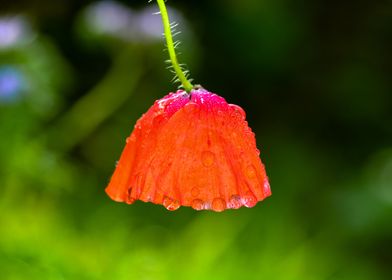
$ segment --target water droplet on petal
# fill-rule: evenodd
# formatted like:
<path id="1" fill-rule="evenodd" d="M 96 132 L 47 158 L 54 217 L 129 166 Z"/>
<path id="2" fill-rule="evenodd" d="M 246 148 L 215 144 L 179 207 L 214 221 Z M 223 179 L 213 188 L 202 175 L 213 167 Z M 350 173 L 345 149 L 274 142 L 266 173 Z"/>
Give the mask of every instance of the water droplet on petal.
<path id="1" fill-rule="evenodd" d="M 153 126 L 160 126 L 163 122 L 165 118 L 164 115 L 160 114 L 156 116 L 155 116 L 153 120 Z"/>
<path id="2" fill-rule="evenodd" d="M 221 212 L 226 209 L 226 204 L 225 200 L 224 200 L 221 198 L 215 198 L 212 202 L 212 210 L 217 212 Z"/>
<path id="3" fill-rule="evenodd" d="M 269 182 L 267 181 L 269 180 L 265 180 L 263 186 L 263 193 L 266 197 L 267 196 L 271 195 L 271 191 Z"/>
<path id="4" fill-rule="evenodd" d="M 204 203 L 203 201 L 199 199 L 196 199 L 192 201 L 191 206 L 194 209 L 199 211 L 204 209 Z"/>
<path id="5" fill-rule="evenodd" d="M 191 189 L 191 192 L 192 196 L 196 197 L 199 196 L 200 192 L 199 188 L 195 187 Z"/>
<path id="6" fill-rule="evenodd" d="M 249 165 L 248 167 L 247 165 L 245 172 L 247 177 L 250 178 L 255 178 L 256 176 L 256 170 L 254 166 L 253 165 Z"/>
<path id="7" fill-rule="evenodd" d="M 132 133 L 131 137 L 135 137 L 135 141 L 137 137 L 138 138 L 142 137 L 143 133 L 142 128 L 141 130 L 141 125 L 139 123 L 136 123 L 135 127 L 134 125 L 134 131 Z"/>
<path id="8" fill-rule="evenodd" d="M 179 201 L 172 199 L 168 197 L 166 197 L 163 199 L 163 203 L 162 203 L 165 208 L 170 211 L 174 211 L 178 209 L 180 206 L 180 205 Z"/>
<path id="9" fill-rule="evenodd" d="M 202 162 L 205 167 L 209 167 L 213 165 L 215 161 L 215 154 L 209 151 L 205 151 L 203 152 L 202 153 Z"/>
<path id="10" fill-rule="evenodd" d="M 236 119 L 239 120 L 245 120 L 246 116 L 246 115 L 243 109 L 240 107 L 234 104 L 229 104 L 229 105 L 232 109 L 232 111 L 231 116 Z"/>
<path id="11" fill-rule="evenodd" d="M 136 130 L 141 130 L 142 127 L 141 126 L 139 122 L 137 122 L 134 127 Z"/>
<path id="12" fill-rule="evenodd" d="M 257 199 L 251 192 L 247 192 L 247 194 L 245 194 L 242 198 L 243 205 L 244 205 L 249 208 L 254 207 L 257 203 Z"/>
<path id="13" fill-rule="evenodd" d="M 206 201 L 205 203 L 204 201 L 203 209 L 207 210 L 211 209 L 211 202 Z"/>
<path id="14" fill-rule="evenodd" d="M 193 113 L 197 113 L 200 109 L 200 106 L 196 103 L 192 102 L 188 102 L 184 107 L 183 110 L 184 108 L 185 113 L 189 114 Z"/>
<path id="15" fill-rule="evenodd" d="M 241 207 L 242 205 L 242 201 L 240 196 L 238 195 L 232 195 L 229 200 L 229 207 L 235 209 L 237 209 Z"/>
<path id="16" fill-rule="evenodd" d="M 126 138 L 126 143 L 128 144 L 130 142 L 136 142 L 136 137 L 134 133 L 132 133 L 131 136 Z"/>

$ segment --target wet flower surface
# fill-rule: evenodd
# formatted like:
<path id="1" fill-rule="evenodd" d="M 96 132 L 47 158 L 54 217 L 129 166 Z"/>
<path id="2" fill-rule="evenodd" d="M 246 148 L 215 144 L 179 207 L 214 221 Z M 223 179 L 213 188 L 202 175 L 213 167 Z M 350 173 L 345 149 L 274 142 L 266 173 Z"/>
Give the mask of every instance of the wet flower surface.
<path id="1" fill-rule="evenodd" d="M 255 136 L 249 127 L 245 119 L 245 112 L 237 105 L 228 104 L 225 99 L 204 89 L 194 89 L 189 94 L 182 90 L 172 93 L 157 101 L 137 122 L 131 136 L 127 139 L 127 143 L 106 191 L 113 200 L 121 202 L 132 203 L 136 200 L 161 204 L 169 210 L 175 210 L 182 206 L 189 206 L 197 210 L 211 210 L 219 212 L 228 209 L 236 209 L 243 206 L 252 207 L 258 202 L 271 195 L 270 187 L 264 166 L 259 158 L 259 151 L 256 147 Z"/>

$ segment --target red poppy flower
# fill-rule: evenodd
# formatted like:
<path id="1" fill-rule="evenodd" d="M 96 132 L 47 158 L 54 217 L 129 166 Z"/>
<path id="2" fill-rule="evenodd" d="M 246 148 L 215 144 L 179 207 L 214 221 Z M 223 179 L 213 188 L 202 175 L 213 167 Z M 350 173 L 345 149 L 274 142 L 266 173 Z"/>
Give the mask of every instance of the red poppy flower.
<path id="1" fill-rule="evenodd" d="M 169 210 L 175 210 L 182 206 L 190 206 L 197 210 L 207 210 L 222 211 L 229 208 L 236 209 L 243 206 L 252 207 L 258 202 L 271 195 L 270 187 L 264 166 L 259 157 L 259 151 L 256 147 L 255 136 L 247 124 L 244 111 L 237 105 L 228 104 L 224 98 L 203 89 L 195 89 L 189 94 L 182 90 L 170 94 L 159 100 L 137 121 L 134 130 L 129 138 L 106 191 L 113 200 L 130 204 L 137 200 L 162 204 Z"/>

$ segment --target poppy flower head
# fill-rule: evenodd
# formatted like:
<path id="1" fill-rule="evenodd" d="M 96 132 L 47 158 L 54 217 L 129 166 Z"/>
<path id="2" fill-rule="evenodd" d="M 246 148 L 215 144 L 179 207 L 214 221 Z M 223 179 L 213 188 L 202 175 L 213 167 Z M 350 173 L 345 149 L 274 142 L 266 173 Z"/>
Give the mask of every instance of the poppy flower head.
<path id="1" fill-rule="evenodd" d="M 254 134 L 249 127 L 245 119 L 245 112 L 237 105 L 228 104 L 225 99 L 204 89 L 195 89 L 189 94 L 182 90 L 172 93 L 157 101 L 137 122 L 131 136 L 127 139 L 127 143 L 108 186 L 105 191 L 113 200 L 130 204 L 137 200 L 161 204 L 169 210 L 175 210 L 182 206 L 189 206 L 197 210 L 211 210 L 219 212 L 228 209 L 236 209 L 243 206 L 252 207 L 258 202 L 271 195 L 268 179 L 257 148 Z"/>

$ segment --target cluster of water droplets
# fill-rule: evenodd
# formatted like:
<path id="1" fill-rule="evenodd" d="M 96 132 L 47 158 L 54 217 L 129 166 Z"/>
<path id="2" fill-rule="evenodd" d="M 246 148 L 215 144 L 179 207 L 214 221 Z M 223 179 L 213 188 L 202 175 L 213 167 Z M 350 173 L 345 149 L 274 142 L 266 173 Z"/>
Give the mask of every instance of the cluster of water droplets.
<path id="1" fill-rule="evenodd" d="M 247 207 L 251 207 L 255 206 L 257 202 L 257 198 L 250 192 L 249 192 L 242 196 L 237 194 L 231 195 L 228 201 L 223 198 L 218 198 L 220 197 L 215 198 L 211 201 L 204 201 L 198 198 L 193 199 L 191 203 L 191 207 L 196 210 L 200 211 L 201 210 L 212 210 L 216 212 L 221 212 L 227 209 L 237 209 L 243 206 Z"/>
<path id="2" fill-rule="evenodd" d="M 193 209 L 198 211 L 205 210 L 211 210 L 217 212 L 221 212 L 227 209 L 237 209 L 243 206 L 250 208 L 255 206 L 258 201 L 255 195 L 250 191 L 249 191 L 242 195 L 236 194 L 231 195 L 227 201 L 221 197 L 217 197 L 209 201 L 204 201 L 199 197 L 200 193 L 200 189 L 196 187 L 191 189 L 191 194 L 194 199 L 192 199 L 190 205 Z M 181 205 L 180 201 L 169 197 L 165 196 L 162 202 L 163 205 L 167 210 L 172 211 L 178 210 Z M 265 185 L 264 187 L 269 189 L 269 185 Z"/>
<path id="3" fill-rule="evenodd" d="M 237 209 L 243 206 L 250 208 L 255 206 L 258 201 L 255 195 L 250 191 L 249 191 L 242 195 L 236 194 L 231 195 L 227 201 L 221 197 L 217 197 L 209 201 L 204 201 L 199 197 L 201 192 L 198 187 L 191 188 L 191 194 L 194 199 L 192 199 L 190 205 L 193 209 L 198 211 L 203 210 L 211 210 L 217 212 L 221 212 L 227 209 Z M 180 201 L 166 196 L 163 200 L 162 205 L 168 210 L 173 211 L 178 209 L 181 205 Z M 268 187 L 269 190 L 269 184 Z"/>

